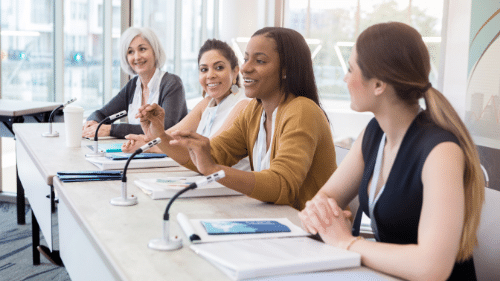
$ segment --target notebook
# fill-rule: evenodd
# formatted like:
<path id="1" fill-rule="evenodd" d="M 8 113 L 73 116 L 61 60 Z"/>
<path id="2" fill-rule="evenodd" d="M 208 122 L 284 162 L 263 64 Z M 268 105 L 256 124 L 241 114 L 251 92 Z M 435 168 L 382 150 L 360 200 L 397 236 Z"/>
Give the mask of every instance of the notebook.
<path id="1" fill-rule="evenodd" d="M 179 164 L 172 159 L 168 157 L 163 158 L 143 159 L 132 159 L 129 164 L 128 169 L 147 168 L 153 168 L 170 167 L 179 166 Z M 125 165 L 127 161 L 118 161 L 110 159 L 106 157 L 87 157 L 86 160 L 93 164 L 101 170 L 123 170 Z"/>
<path id="2" fill-rule="evenodd" d="M 121 175 L 58 175 L 59 179 L 63 182 L 76 182 L 95 181 L 102 181 L 117 180 L 121 180 Z"/>
<path id="3" fill-rule="evenodd" d="M 140 154 L 136 154 L 133 158 L 133 160 L 138 159 L 145 159 L 160 158 L 164 158 L 168 156 L 166 154 L 152 153 L 142 153 Z M 104 156 L 112 160 L 128 160 L 132 154 L 133 153 L 108 153 Z"/>
<path id="4" fill-rule="evenodd" d="M 228 241 L 236 240 L 274 238 L 284 237 L 311 236 L 309 234 L 286 218 L 257 218 L 235 219 L 189 219 L 184 213 L 177 213 L 177 220 L 183 231 L 192 243 L 202 243 Z M 223 233 L 216 234 L 208 234 L 214 230 L 207 230 L 203 224 L 210 224 L 223 229 L 214 231 Z M 255 228 L 253 229 L 242 229 L 241 224 L 248 228 Z M 260 223 L 263 227 L 254 227 Z M 269 227 L 272 220 L 273 227 Z"/>
<path id="5" fill-rule="evenodd" d="M 295 237 L 291 238 L 256 239 L 220 242 L 216 243 L 194 244 L 190 246 L 193 251 L 204 258 L 227 275 L 233 280 L 289 274 L 323 271 L 360 266 L 361 256 L 357 253 L 341 249 L 307 237 Z"/>
<path id="6" fill-rule="evenodd" d="M 285 225 L 278 222 L 274 220 L 250 220 L 238 221 L 231 220 L 227 221 L 200 221 L 208 235 L 220 235 L 243 234 L 268 233 L 291 232 L 290 228 Z"/>
<path id="7" fill-rule="evenodd" d="M 136 180 L 133 183 L 140 188 L 143 192 L 147 194 L 153 199 L 164 199 L 173 197 L 176 193 L 186 187 L 190 184 L 203 178 L 203 176 L 195 176 L 193 177 L 176 177 L 154 178 L 147 178 Z M 184 193 L 179 197 L 198 197 L 219 196 L 242 195 L 242 193 L 233 190 L 222 185 L 217 182 L 213 182 L 213 183 L 199 187 Z"/>
<path id="8" fill-rule="evenodd" d="M 121 147 L 122 147 L 122 143 L 108 143 L 104 144 L 100 143 L 98 145 L 98 151 L 103 152 L 109 153 L 118 152 L 122 152 Z M 94 149 L 94 145 L 87 145 L 88 148 L 93 151 Z"/>
<path id="9" fill-rule="evenodd" d="M 82 171 L 63 171 L 57 172 L 57 175 L 62 182 L 74 182 L 95 181 L 119 180 L 121 180 L 122 175 L 121 171 L 93 171 L 86 170 Z"/>

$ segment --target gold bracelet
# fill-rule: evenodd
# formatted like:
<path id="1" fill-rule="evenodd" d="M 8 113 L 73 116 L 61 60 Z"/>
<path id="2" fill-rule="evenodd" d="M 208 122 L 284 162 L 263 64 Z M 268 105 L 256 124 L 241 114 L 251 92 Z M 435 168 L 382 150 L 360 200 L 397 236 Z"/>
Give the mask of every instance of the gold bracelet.
<path id="1" fill-rule="evenodd" d="M 353 238 L 350 242 L 346 248 L 346 250 L 349 250 L 350 248 L 356 241 L 364 239 L 364 238 L 360 236 L 356 236 L 358 237 Z"/>

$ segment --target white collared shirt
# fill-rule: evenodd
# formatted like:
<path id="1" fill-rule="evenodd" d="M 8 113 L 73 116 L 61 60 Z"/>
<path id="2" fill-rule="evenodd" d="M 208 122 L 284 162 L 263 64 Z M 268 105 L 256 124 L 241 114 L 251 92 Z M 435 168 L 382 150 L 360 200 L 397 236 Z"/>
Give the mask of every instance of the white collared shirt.
<path id="1" fill-rule="evenodd" d="M 264 122 L 266 119 L 265 113 L 264 109 L 261 116 L 260 129 L 257 138 L 257 140 L 254 146 L 253 153 L 253 163 L 254 171 L 260 171 L 265 170 L 270 168 L 270 159 L 271 149 L 266 150 L 266 143 L 267 135 L 266 131 L 264 127 Z M 272 118 L 272 127 L 271 134 L 270 148 L 272 144 L 273 140 L 275 127 L 276 117 L 278 107 L 273 111 Z"/>
<path id="2" fill-rule="evenodd" d="M 137 80 L 133 100 L 131 104 L 129 104 L 128 112 L 127 117 L 128 115 L 128 124 L 140 124 L 140 120 L 135 118 L 135 116 L 138 112 L 138 110 L 142 105 L 142 82 L 140 76 Z M 151 104 L 156 103 L 157 105 L 159 101 L 160 91 L 160 87 L 161 81 L 163 77 L 166 72 L 163 71 L 157 68 L 153 76 L 148 84 L 149 92 L 150 90 L 148 101 L 147 99 L 147 104 Z"/>

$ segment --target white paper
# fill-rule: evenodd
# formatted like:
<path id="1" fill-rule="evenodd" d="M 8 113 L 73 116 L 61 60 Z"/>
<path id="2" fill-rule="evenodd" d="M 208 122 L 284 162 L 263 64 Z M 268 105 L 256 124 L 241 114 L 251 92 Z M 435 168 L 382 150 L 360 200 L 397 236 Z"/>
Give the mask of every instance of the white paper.
<path id="1" fill-rule="evenodd" d="M 331 246 L 307 237 L 297 237 L 293 238 L 258 239 L 191 245 L 191 249 L 201 256 L 205 258 L 218 268 L 228 275 L 232 280 L 288 274 L 309 272 L 313 272 L 360 266 L 361 257 L 358 253 L 352 252 Z"/>
<path id="2" fill-rule="evenodd" d="M 167 157 L 163 158 L 139 159 L 132 159 L 129 164 L 128 169 L 145 168 L 154 168 L 167 167 L 178 166 L 180 165 L 176 162 L 172 158 Z M 102 170 L 123 170 L 127 160 L 113 160 L 106 157 L 87 157 L 86 160 L 93 164 Z"/>
<path id="3" fill-rule="evenodd" d="M 186 187 L 188 185 L 177 184 L 176 181 L 189 182 L 195 182 L 205 177 L 202 176 L 196 176 L 192 177 L 176 177 L 154 178 L 147 178 L 136 180 L 133 183 L 147 194 L 151 196 L 152 199 L 164 199 L 173 197 L 176 193 Z M 243 194 L 222 185 L 217 182 L 198 187 L 194 190 L 190 190 L 180 195 L 181 198 L 196 197 L 222 196 L 243 195 Z M 170 181 L 170 183 L 166 182 Z"/>

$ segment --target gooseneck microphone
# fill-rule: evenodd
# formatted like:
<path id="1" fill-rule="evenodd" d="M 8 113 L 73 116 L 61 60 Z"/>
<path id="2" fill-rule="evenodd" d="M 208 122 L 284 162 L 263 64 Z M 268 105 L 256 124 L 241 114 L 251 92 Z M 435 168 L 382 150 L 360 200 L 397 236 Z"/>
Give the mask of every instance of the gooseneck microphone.
<path id="1" fill-rule="evenodd" d="M 42 133 L 42 136 L 45 137 L 59 137 L 59 133 L 56 131 L 52 132 L 52 128 L 53 116 L 56 111 L 63 109 L 68 105 L 72 103 L 78 99 L 76 98 L 74 98 L 70 100 L 54 109 L 50 114 L 48 119 L 49 127 L 49 132 Z"/>
<path id="2" fill-rule="evenodd" d="M 136 155 L 141 153 L 160 143 L 161 139 L 159 137 L 144 145 L 138 149 L 133 153 L 130 156 L 127 160 L 126 164 L 125 164 L 122 176 L 122 180 L 121 197 L 118 197 L 111 199 L 110 204 L 117 206 L 129 206 L 134 205 L 138 203 L 137 198 L 133 196 L 127 197 L 127 181 L 126 174 L 128 166 L 130 162 Z"/>
<path id="3" fill-rule="evenodd" d="M 174 250 L 182 248 L 182 239 L 178 237 L 169 237 L 169 210 L 174 201 L 181 195 L 187 191 L 213 182 L 221 179 L 225 177 L 225 171 L 221 170 L 217 172 L 207 176 L 191 184 L 178 192 L 172 197 L 167 205 L 163 218 L 162 233 L 162 237 L 157 239 L 153 239 L 149 241 L 148 247 L 156 250 Z"/>
<path id="4" fill-rule="evenodd" d="M 87 157 L 100 157 L 105 155 L 105 152 L 102 152 L 98 150 L 98 132 L 102 124 L 106 123 L 107 122 L 113 123 L 113 122 L 126 116 L 127 114 L 126 109 L 115 114 L 109 116 L 103 119 L 98 125 L 96 129 L 96 130 L 93 143 L 93 152 L 85 155 Z"/>

